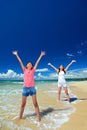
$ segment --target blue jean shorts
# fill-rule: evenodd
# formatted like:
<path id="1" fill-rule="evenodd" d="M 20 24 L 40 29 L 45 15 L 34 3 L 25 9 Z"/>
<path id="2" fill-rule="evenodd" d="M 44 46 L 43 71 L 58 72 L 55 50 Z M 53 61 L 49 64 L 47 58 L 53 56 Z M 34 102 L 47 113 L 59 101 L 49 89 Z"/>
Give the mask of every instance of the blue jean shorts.
<path id="1" fill-rule="evenodd" d="M 23 87 L 22 94 L 22 96 L 27 96 L 25 97 L 30 96 L 36 95 L 36 91 L 35 87 Z"/>

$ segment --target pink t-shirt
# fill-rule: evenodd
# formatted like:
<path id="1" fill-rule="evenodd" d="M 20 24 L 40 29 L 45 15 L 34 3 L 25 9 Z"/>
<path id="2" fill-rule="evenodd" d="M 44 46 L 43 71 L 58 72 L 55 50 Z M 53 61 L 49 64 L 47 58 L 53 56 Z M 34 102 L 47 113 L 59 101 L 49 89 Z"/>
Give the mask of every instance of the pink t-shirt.
<path id="1" fill-rule="evenodd" d="M 35 85 L 34 79 L 34 75 L 35 69 L 33 67 L 33 69 L 29 71 L 28 69 L 24 68 L 24 87 L 34 87 Z"/>

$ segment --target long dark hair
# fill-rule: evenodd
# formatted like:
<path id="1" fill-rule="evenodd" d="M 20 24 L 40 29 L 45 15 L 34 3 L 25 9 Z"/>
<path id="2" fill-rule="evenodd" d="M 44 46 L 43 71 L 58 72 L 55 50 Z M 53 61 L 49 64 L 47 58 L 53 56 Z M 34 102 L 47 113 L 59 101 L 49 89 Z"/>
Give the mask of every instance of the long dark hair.
<path id="1" fill-rule="evenodd" d="M 34 66 L 32 62 L 27 62 L 32 64 L 32 66 L 31 70 L 32 70 Z M 27 65 L 26 68 L 27 70 Z"/>
<path id="2" fill-rule="evenodd" d="M 66 72 L 63 66 L 62 72 L 63 70 L 66 75 Z M 58 73 L 60 72 L 60 68 L 57 70 L 59 70 Z"/>

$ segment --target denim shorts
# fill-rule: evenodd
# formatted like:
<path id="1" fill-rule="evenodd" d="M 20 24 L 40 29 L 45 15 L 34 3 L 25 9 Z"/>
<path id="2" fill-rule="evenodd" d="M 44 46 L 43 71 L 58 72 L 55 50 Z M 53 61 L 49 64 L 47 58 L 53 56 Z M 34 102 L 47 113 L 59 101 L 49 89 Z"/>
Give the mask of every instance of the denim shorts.
<path id="1" fill-rule="evenodd" d="M 36 91 L 35 87 L 23 87 L 22 94 L 22 96 L 27 96 L 25 97 L 30 96 L 36 95 Z"/>

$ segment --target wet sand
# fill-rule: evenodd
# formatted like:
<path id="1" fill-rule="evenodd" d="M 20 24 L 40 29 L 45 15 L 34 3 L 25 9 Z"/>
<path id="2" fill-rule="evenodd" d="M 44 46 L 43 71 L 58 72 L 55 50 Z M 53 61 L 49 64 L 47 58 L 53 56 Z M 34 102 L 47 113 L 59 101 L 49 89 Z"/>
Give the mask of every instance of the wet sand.
<path id="1" fill-rule="evenodd" d="M 87 81 L 83 81 L 85 82 L 81 82 L 71 83 L 71 89 L 73 93 L 77 95 L 77 100 L 79 101 L 75 104 L 73 104 L 76 108 L 76 112 L 71 115 L 70 114 L 70 118 L 69 122 L 65 123 L 60 129 L 57 130 L 86 130 L 87 128 Z"/>
<path id="2" fill-rule="evenodd" d="M 49 85 L 46 86 L 42 88 L 42 87 L 37 89 L 37 98 L 40 110 L 41 117 L 41 121 L 39 124 L 36 120 L 36 116 L 34 106 L 33 106 L 31 97 L 28 98 L 25 110 L 23 117 L 22 121 L 18 119 L 20 107 L 21 99 L 21 94 L 20 90 L 19 92 L 15 97 L 15 93 L 12 95 L 14 96 L 7 95 L 8 101 L 8 105 L 5 106 L 8 107 L 4 109 L 7 109 L 2 111 L 2 108 L 1 109 L 2 112 L 1 115 L 3 118 L 3 120 L 0 120 L 1 123 L 0 130 L 40 130 L 80 130 L 86 130 L 87 128 L 86 119 L 87 121 L 87 82 L 71 82 L 73 83 L 69 83 L 70 88 L 73 94 L 74 94 L 78 97 L 72 97 L 71 103 L 68 103 L 66 99 L 64 94 L 61 95 L 61 100 L 63 101 L 59 102 L 57 100 L 57 86 L 53 84 Z M 16 91 L 11 90 L 14 92 L 15 92 Z M 4 104 L 1 105 L 5 105 L 5 102 Z M 13 108 L 14 105 L 14 110 Z M 9 103 L 10 101 L 10 105 Z M 17 91 L 18 93 L 18 90 Z"/>

